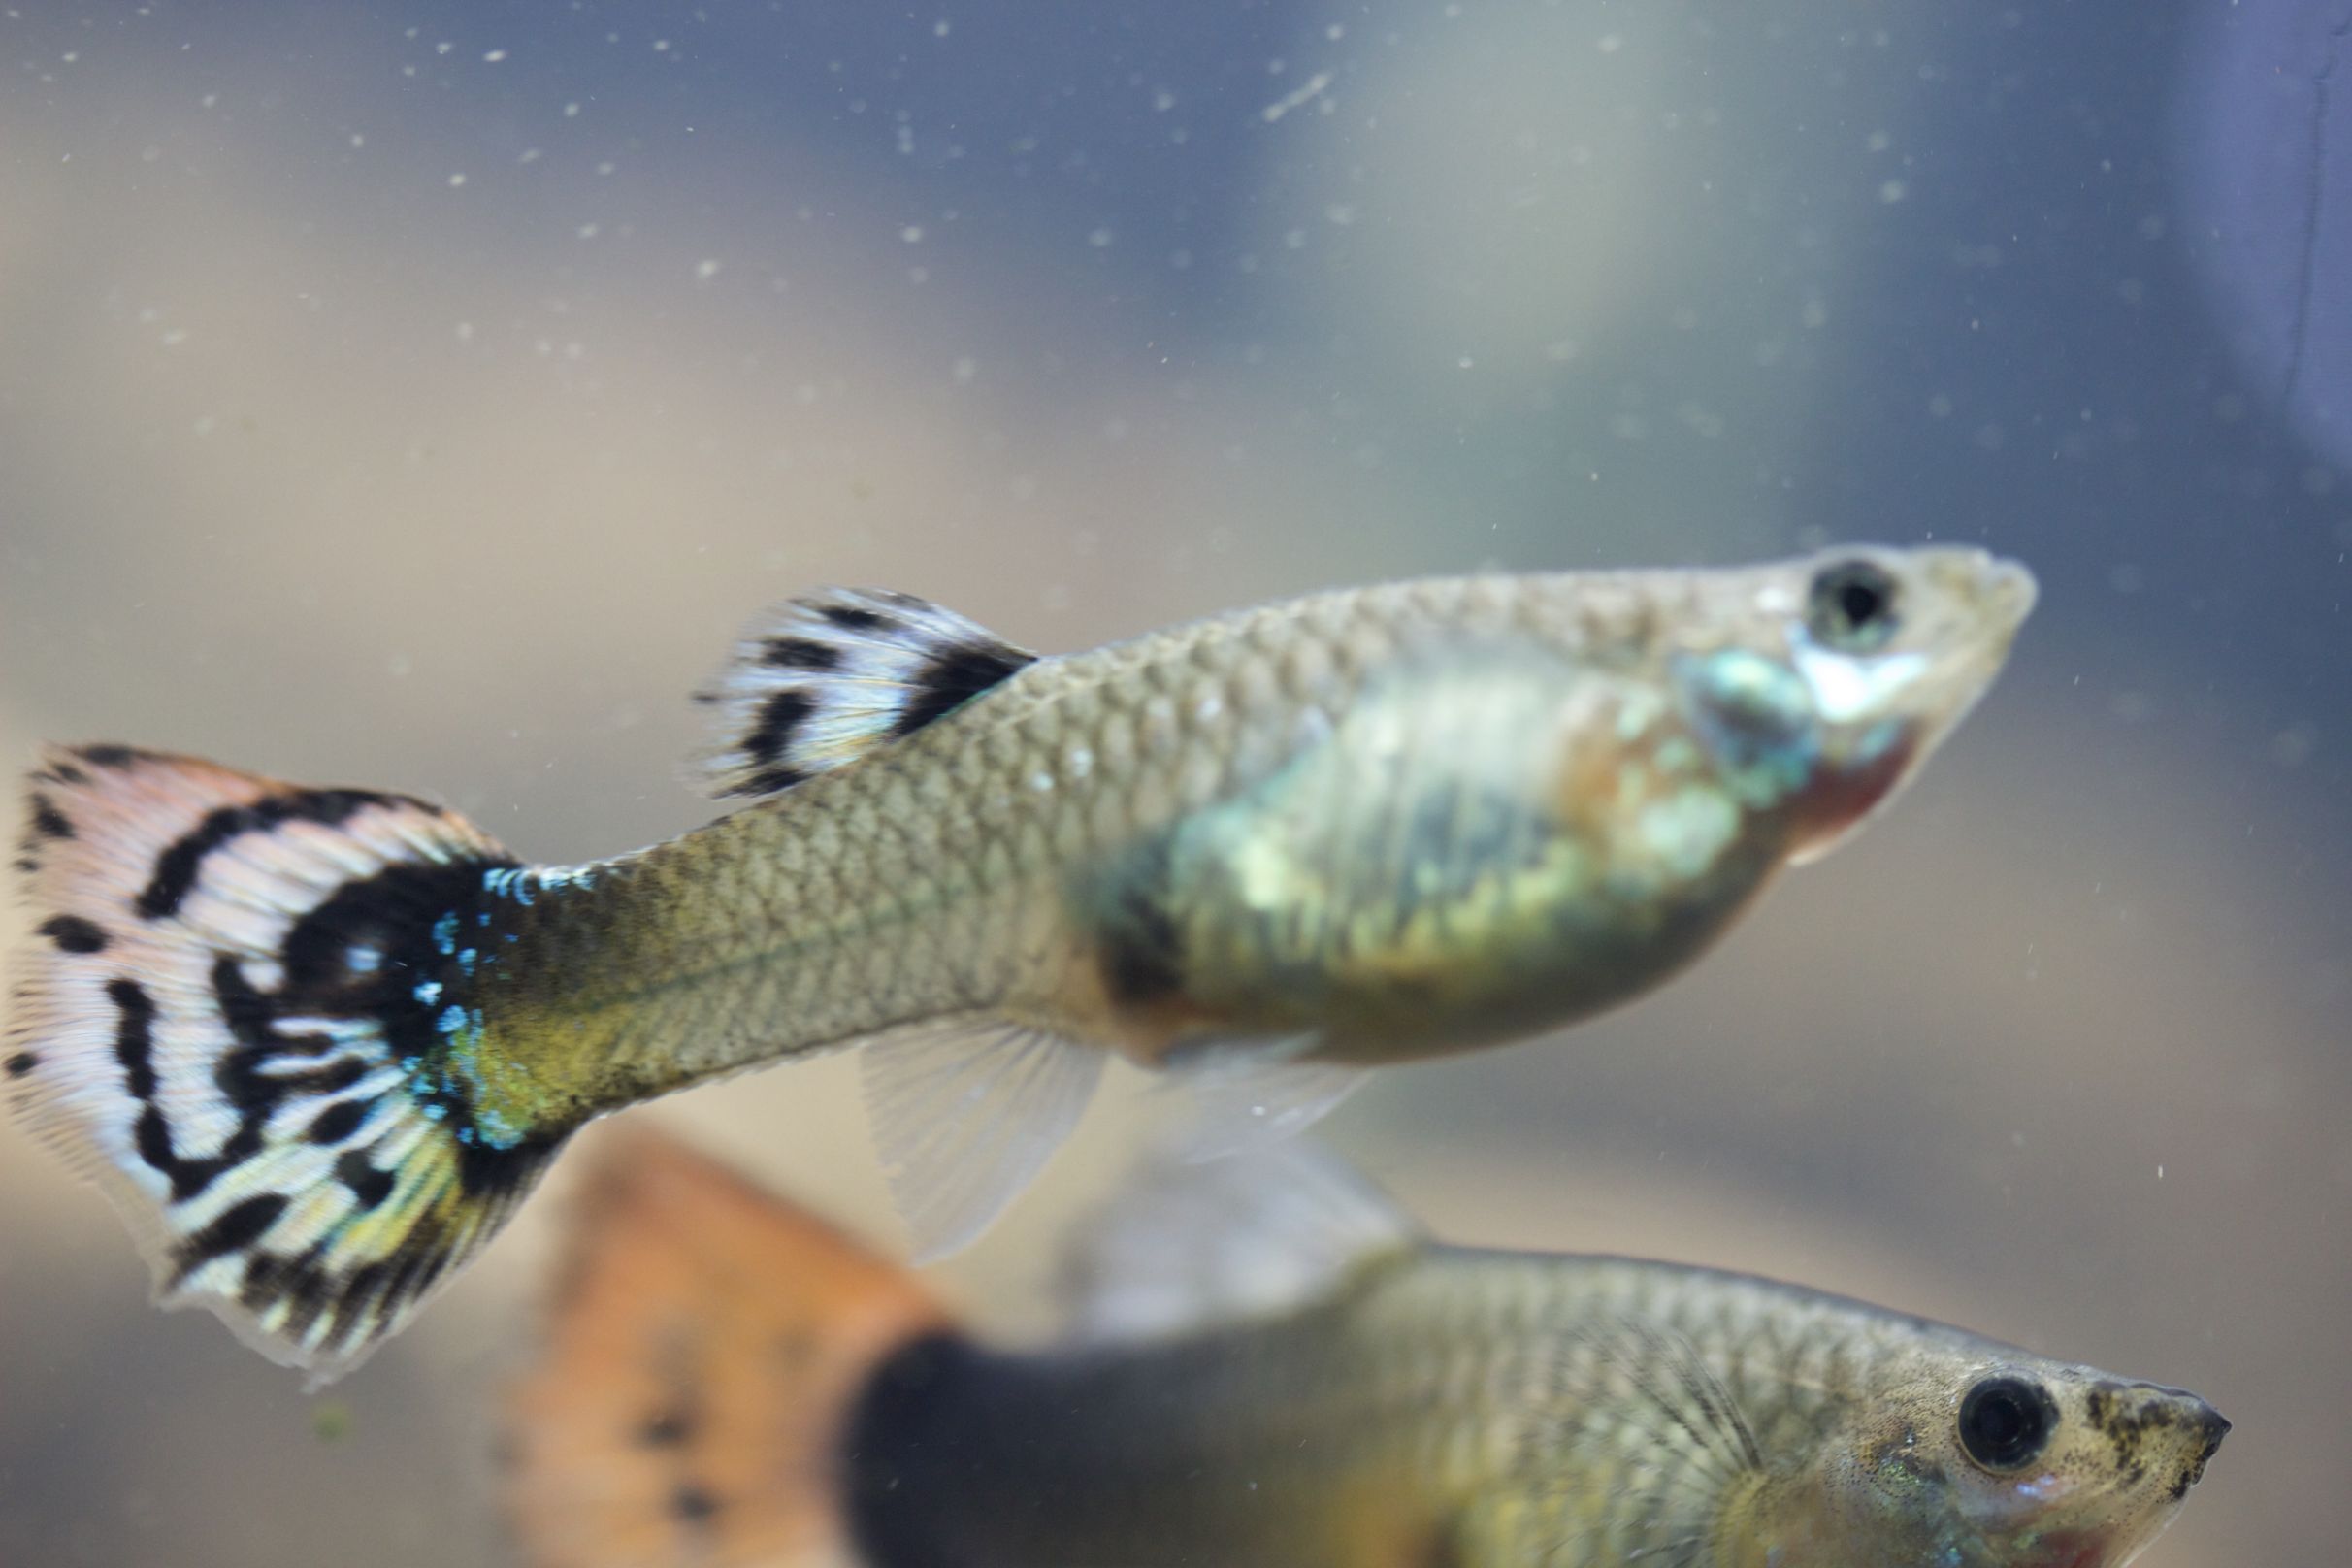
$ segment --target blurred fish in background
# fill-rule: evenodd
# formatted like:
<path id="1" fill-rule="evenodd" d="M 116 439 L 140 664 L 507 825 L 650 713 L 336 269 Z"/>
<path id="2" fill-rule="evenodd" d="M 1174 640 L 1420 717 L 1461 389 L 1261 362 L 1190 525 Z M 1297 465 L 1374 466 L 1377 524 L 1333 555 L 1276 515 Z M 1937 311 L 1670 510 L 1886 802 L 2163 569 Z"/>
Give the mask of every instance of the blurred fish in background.
<path id="1" fill-rule="evenodd" d="M 927 11 L 298 6 L 205 13 L 21 6 L 0 22 L 11 76 L 0 113 L 0 740 L 17 769 L 43 735 L 128 735 L 287 777 L 405 781 L 534 863 L 564 864 L 693 829 L 707 812 L 660 774 L 698 741 L 688 690 L 745 608 L 829 581 L 890 583 L 1057 649 L 1337 583 L 1473 572 L 1724 563 L 1869 539 L 1976 544 L 2032 561 L 2043 594 L 2000 694 L 1865 843 L 1796 878 L 1685 980 L 1580 1036 L 1382 1076 L 1326 1124 L 1440 1234 L 1489 1245 L 1685 1258 L 1826 1288 L 2194 1387 L 2238 1421 L 2227 1460 L 2266 1486 L 2208 1487 L 2142 1561 L 2154 1567 L 2334 1561 L 2351 1527 L 2334 1459 L 2352 1439 L 2352 1253 L 2332 1245 L 2352 1193 L 2352 1063 L 2339 1047 L 2352 983 L 2352 622 L 2341 612 L 2352 512 L 2346 471 L 2238 357 L 2216 314 L 2188 185 L 2205 81 L 2189 0 L 2115 8 L 1567 3 L 1115 6 L 1090 16 L 1017 3 Z M 547 1238 L 531 1210 L 422 1323 L 337 1390 L 348 1421 L 317 1422 L 284 1378 L 191 1313 L 159 1319 L 106 1204 L 14 1129 L 0 1152 L 0 1562 L 226 1565 L 499 1561 L 484 1393 L 516 1364 Z M 663 1112 L 750 1169 L 880 1235 L 890 1215 L 846 1061 L 690 1094 Z M 1140 1116 L 1116 1081 L 1034 1192 L 950 1271 L 993 1329 L 1031 1322 L 1035 1260 L 1120 1162 Z"/>
<path id="2" fill-rule="evenodd" d="M 1223 1162 L 1148 1168 L 1072 1250 L 1069 1336 L 1044 1352 L 993 1350 L 957 1330 L 917 1285 L 803 1211 L 671 1142 L 646 1136 L 609 1144 L 583 1198 L 543 1356 L 511 1396 L 513 1510 L 527 1559 L 542 1568 L 647 1568 L 834 1562 L 1041 1568 L 1054 1563 L 1397 1565 L 1762 1568 L 1780 1563 L 1934 1564 L 1939 1568 L 2122 1568 L 2170 1523 L 2231 1425 L 2203 1400 L 1798 1287 L 1661 1262 L 1452 1248 L 1433 1243 L 1355 1172 L 1301 1141 Z"/>
<path id="3" fill-rule="evenodd" d="M 2191 240 L 2216 319 L 2238 359 L 2252 394 L 2283 416 L 2335 466 L 2352 465 L 2352 7 L 2343 0 L 2242 0 L 2232 6 L 2205 8 L 2190 20 L 2187 35 L 2189 85 L 2177 110 Z"/>

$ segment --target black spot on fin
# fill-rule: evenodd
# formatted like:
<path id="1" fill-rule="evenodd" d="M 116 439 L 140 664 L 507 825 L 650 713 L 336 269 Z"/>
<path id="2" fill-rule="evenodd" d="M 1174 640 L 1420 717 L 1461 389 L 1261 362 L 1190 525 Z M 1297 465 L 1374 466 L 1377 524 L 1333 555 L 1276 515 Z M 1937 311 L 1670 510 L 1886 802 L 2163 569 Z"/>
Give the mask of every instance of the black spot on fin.
<path id="1" fill-rule="evenodd" d="M 108 944 L 108 938 L 104 931 L 91 921 L 77 915 L 59 914 L 50 917 L 38 928 L 39 933 L 49 938 L 59 951 L 79 955 L 92 955 L 102 952 Z"/>
<path id="2" fill-rule="evenodd" d="M 71 822 L 46 795 L 36 791 L 30 795 L 28 802 L 31 833 L 37 838 L 70 838 L 76 835 Z"/>
<path id="3" fill-rule="evenodd" d="M 915 682 L 915 695 L 900 713 L 893 731 L 894 737 L 910 734 L 948 714 L 967 701 L 1009 677 L 1030 659 L 997 647 L 960 647 L 946 650 L 926 667 Z"/>
<path id="4" fill-rule="evenodd" d="M 143 917 L 153 921 L 173 914 L 198 884 L 205 859 L 242 835 L 271 833 L 288 822 L 309 822 L 337 827 L 364 807 L 407 803 L 437 816 L 439 811 L 424 803 L 376 792 L 330 789 L 287 791 L 271 795 L 251 803 L 220 807 L 207 816 L 160 856 L 136 906 Z"/>
<path id="5" fill-rule="evenodd" d="M 774 794 L 931 724 L 1009 678 L 1037 658 L 956 613 L 912 596 L 879 591 L 833 589 L 796 600 L 755 621 L 737 643 L 729 663 L 696 700 L 715 709 L 716 745 L 700 759 L 704 785 L 716 797 L 741 799 Z"/>

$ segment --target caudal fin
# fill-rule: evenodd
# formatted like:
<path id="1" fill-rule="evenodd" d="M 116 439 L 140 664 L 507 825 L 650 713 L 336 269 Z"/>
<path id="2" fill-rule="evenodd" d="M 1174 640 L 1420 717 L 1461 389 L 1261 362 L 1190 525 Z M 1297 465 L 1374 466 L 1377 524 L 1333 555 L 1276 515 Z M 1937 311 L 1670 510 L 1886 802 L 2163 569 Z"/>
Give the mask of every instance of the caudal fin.
<path id="1" fill-rule="evenodd" d="M 511 1514 L 529 1560 L 540 1568 L 776 1568 L 851 1559 L 834 1492 L 833 1443 L 848 1406 L 875 1365 L 895 1348 L 944 1323 L 941 1312 L 906 1272 L 870 1255 L 839 1232 L 679 1145 L 650 1134 L 609 1134 L 581 1202 L 541 1360 L 510 1395 Z"/>
<path id="2" fill-rule="evenodd" d="M 484 875 L 516 863 L 459 816 L 409 797 L 356 790 L 300 788 L 189 759 L 107 745 L 50 751 L 30 780 L 30 820 L 20 861 L 35 907 L 36 944 L 19 972 L 0 1071 L 19 1117 L 108 1192 L 154 1271 L 160 1303 L 208 1307 L 263 1354 L 325 1380 L 347 1369 L 396 1328 L 484 1242 L 532 1184 L 561 1138 L 482 1140 L 446 1060 L 466 1039 L 455 929 L 481 896 Z"/>

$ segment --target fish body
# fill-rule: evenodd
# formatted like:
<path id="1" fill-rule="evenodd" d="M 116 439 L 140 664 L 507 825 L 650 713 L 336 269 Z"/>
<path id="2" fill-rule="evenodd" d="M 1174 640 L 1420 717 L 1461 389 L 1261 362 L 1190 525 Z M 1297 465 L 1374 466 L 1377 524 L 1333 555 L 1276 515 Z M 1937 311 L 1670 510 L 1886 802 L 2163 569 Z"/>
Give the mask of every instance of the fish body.
<path id="1" fill-rule="evenodd" d="M 1561 1561 L 1586 1568 L 2121 1568 L 2171 1519 L 2229 1426 L 2205 1401 L 1842 1297 L 1715 1270 L 1630 1259 L 1456 1249 L 1422 1239 L 1346 1169 L 1292 1145 L 1204 1169 L 1161 1171 L 1101 1222 L 1112 1233 L 1080 1247 L 1071 1342 L 1017 1352 L 969 1338 L 904 1282 L 895 1293 L 853 1244 L 685 1152 L 647 1144 L 609 1163 L 581 1222 L 543 1359 L 515 1392 L 516 1514 L 542 1568 L 812 1560 L 821 1548 L 871 1568 L 1220 1564 L 1222 1568 L 1484 1568 Z M 844 1275 L 865 1282 L 857 1305 L 830 1310 L 811 1297 Z M 756 1461 L 728 1432 L 793 1433 Z M 793 1371 L 752 1376 L 785 1342 L 800 1347 Z"/>
<path id="2" fill-rule="evenodd" d="M 1884 800 L 1985 687 L 2032 599 L 2023 570 L 1969 550 L 1922 550 L 1787 563 L 1749 571 L 1483 576 L 1352 590 L 1238 612 L 1093 652 L 1026 663 L 952 712 L 849 766 L 812 775 L 695 834 L 568 877 L 499 919 L 523 944 L 485 992 L 490 1019 L 560 1063 L 570 1106 L 521 1091 L 520 1117 L 605 1110 L 716 1070 L 961 1012 L 989 1014 L 1153 1063 L 1238 1043 L 1297 1041 L 1296 1058 L 1367 1064 L 1451 1052 L 1577 1021 L 1634 996 L 1688 962 L 1789 861 L 1818 848 Z M 1806 605 L 1823 572 L 1868 567 L 1875 594 L 1918 604 L 1864 654 L 1821 647 Z M 1867 668 L 1905 677 L 1871 695 Z"/>
<path id="3" fill-rule="evenodd" d="M 910 595 L 841 591 L 796 602 L 750 631 L 707 693 L 721 736 L 706 764 L 715 793 L 750 802 L 706 828 L 614 861 L 529 867 L 453 813 L 405 795 L 301 787 L 117 745 L 56 752 L 34 777 L 25 861 L 45 922 L 3 1067 L 21 1112 L 98 1178 L 134 1223 L 167 1299 L 210 1305 L 268 1353 L 329 1375 L 366 1352 L 493 1231 L 570 1132 L 593 1117 L 743 1067 L 860 1043 L 877 1139 L 920 1248 L 936 1254 L 972 1238 L 1067 1134 L 1111 1055 L 1184 1077 L 1246 1141 L 1309 1123 L 1369 1067 L 1519 1037 L 1621 1004 L 1689 964 L 1785 865 L 1820 853 L 1889 800 L 1990 682 L 2034 594 L 2024 570 L 1970 549 L 1858 550 L 1726 571 L 1472 576 L 1345 591 L 1237 612 L 1083 654 L 1041 659 Z"/>

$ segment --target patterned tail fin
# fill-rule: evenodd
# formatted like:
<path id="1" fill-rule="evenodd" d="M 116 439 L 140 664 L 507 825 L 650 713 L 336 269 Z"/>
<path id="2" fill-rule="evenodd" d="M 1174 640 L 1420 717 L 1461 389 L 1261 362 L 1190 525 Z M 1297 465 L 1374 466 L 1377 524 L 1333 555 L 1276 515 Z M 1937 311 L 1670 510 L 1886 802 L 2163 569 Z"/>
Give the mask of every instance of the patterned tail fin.
<path id="1" fill-rule="evenodd" d="M 162 1305 L 204 1305 L 270 1358 L 310 1370 L 313 1384 L 341 1375 L 394 1330 L 486 1240 L 537 1178 L 561 1138 L 478 1138 L 457 1079 L 440 1069 L 463 1033 L 446 1023 L 466 987 L 452 935 L 481 897 L 484 874 L 516 863 L 463 819 L 418 800 L 369 791 L 299 788 L 188 759 L 110 746 L 51 751 L 32 780 L 22 860 L 36 910 L 37 946 L 19 972 L 0 1074 L 20 1118 L 108 1192 L 153 1269 Z"/>
<path id="2" fill-rule="evenodd" d="M 642 1134 L 609 1136 L 584 1194 L 541 1361 L 512 1392 L 508 1412 L 513 1460 L 509 1506 L 527 1559 L 539 1568 L 781 1568 L 841 1563 L 855 1557 L 842 1521 L 836 1446 L 847 1411 L 879 1362 L 917 1336 L 945 1326 L 941 1313 L 910 1276 L 781 1199 L 676 1144 Z"/>

